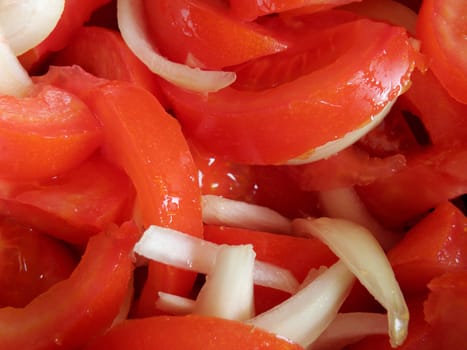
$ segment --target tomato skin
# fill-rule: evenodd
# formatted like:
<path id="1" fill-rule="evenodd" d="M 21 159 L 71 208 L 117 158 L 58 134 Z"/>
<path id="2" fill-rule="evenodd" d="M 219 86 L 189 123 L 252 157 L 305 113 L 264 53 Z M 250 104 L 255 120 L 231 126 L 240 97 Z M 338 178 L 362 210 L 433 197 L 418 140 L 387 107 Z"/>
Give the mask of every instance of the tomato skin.
<path id="1" fill-rule="evenodd" d="M 200 67 L 211 69 L 217 69 L 237 64 L 266 55 L 282 51 L 287 47 L 286 43 L 281 42 L 257 24 L 240 22 L 229 16 L 227 8 L 222 1 L 178 0 L 147 0 L 145 4 L 148 27 L 154 39 L 155 45 L 161 53 L 170 59 L 182 63 L 189 62 L 191 55 Z M 170 32 L 170 37 L 166 34 Z"/>
<path id="2" fill-rule="evenodd" d="M 73 35 L 90 17 L 93 11 L 102 6 L 110 2 L 112 0 L 66 0 L 63 13 L 59 21 L 53 31 L 45 40 L 35 47 L 23 54 L 19 57 L 20 61 L 28 71 L 34 71 L 40 68 L 40 67 L 51 53 L 59 50 L 66 46 L 67 43 Z"/>
<path id="3" fill-rule="evenodd" d="M 371 213 L 387 227 L 398 229 L 408 226 L 423 215 L 430 209 L 446 201 L 457 197 L 467 192 L 466 165 L 467 149 L 466 144 L 453 143 L 450 147 L 431 147 L 421 152 L 407 157 L 407 167 L 392 176 L 380 179 L 366 186 L 356 187 L 358 194 Z"/>
<path id="4" fill-rule="evenodd" d="M 132 52 L 124 42 L 121 36 L 117 31 L 95 26 L 86 26 L 78 30 L 66 47 L 55 54 L 52 59 L 52 65 L 70 65 L 77 64 L 90 73 L 97 76 L 111 80 L 130 81 L 145 88 L 152 93 L 163 103 L 163 96 L 157 78 Z M 107 63 L 112 61 L 112 65 Z"/>
<path id="5" fill-rule="evenodd" d="M 102 142 L 100 125 L 85 104 L 74 96 L 60 89 L 47 85 L 37 84 L 28 97 L 19 98 L 5 95 L 0 96 L 0 138 L 2 145 L 0 152 L 0 177 L 12 179 L 39 179 L 54 176 L 64 172 L 75 166 L 88 157 Z"/>
<path id="6" fill-rule="evenodd" d="M 127 293 L 133 269 L 131 253 L 137 238 L 138 231 L 136 226 L 130 222 L 119 228 L 114 228 L 91 238 L 81 261 L 69 278 L 54 285 L 23 308 L 15 308 L 7 307 L 0 309 L 0 349 L 52 349 L 67 348 L 74 349 L 79 348 L 108 328 L 118 313 Z"/>
<path id="7" fill-rule="evenodd" d="M 77 167 L 66 173 L 51 179 L 20 183 L 12 181 L 3 183 L 1 187 L 5 188 L 0 195 L 0 213 L 6 216 L 12 217 L 19 221 L 62 240 L 74 244 L 85 245 L 89 237 L 103 231 L 109 224 L 120 224 L 131 218 L 135 195 L 133 186 L 126 174 L 120 169 L 109 163 L 100 155 L 95 154 Z"/>
<path id="8" fill-rule="evenodd" d="M 47 290 L 56 283 L 69 277 L 77 264 L 77 260 L 71 250 L 61 242 L 27 227 L 8 219 L 2 218 L 0 224 L 0 307 L 10 306 L 15 307 L 23 307 L 40 294 Z"/>
<path id="9" fill-rule="evenodd" d="M 361 20 L 343 24 L 321 35 L 331 35 L 330 41 L 340 55 L 333 63 L 293 81 L 260 92 L 242 91 L 229 88 L 205 96 L 184 91 L 164 82 L 163 87 L 187 135 L 200 147 L 232 161 L 253 164 L 278 164 L 310 152 L 315 148 L 343 136 L 348 132 L 362 126 L 370 117 L 378 112 L 406 86 L 413 64 L 412 51 L 405 32 L 401 29 L 365 20 Z M 349 114 L 342 115 L 342 111 L 354 111 Z M 359 96 L 353 100 L 348 96 Z M 374 79 L 375 83 L 365 84 Z M 248 120 L 248 128 L 244 127 Z"/>
<path id="10" fill-rule="evenodd" d="M 177 121 L 166 112 L 154 96 L 144 89 L 129 83 L 99 79 L 89 75 L 77 67 L 72 68 L 56 67 L 45 78 L 70 89 L 80 96 L 89 106 L 103 125 L 104 139 L 104 152 L 118 165 L 126 171 L 135 186 L 137 209 L 136 219 L 142 229 L 152 224 L 168 227 L 197 236 L 202 236 L 201 198 L 197 178 L 197 170 L 185 139 Z M 186 296 L 191 290 L 195 278 L 195 274 L 157 263 L 152 261 L 149 265 L 149 274 L 138 305 L 139 312 L 149 314 L 156 312 L 154 303 L 158 290 Z"/>
<path id="11" fill-rule="evenodd" d="M 417 25 L 417 34 L 422 43 L 422 50 L 430 59 L 429 65 L 431 69 L 452 97 L 462 103 L 467 103 L 467 51 L 465 48 L 465 36 L 467 33 L 467 28 L 464 15 L 467 10 L 467 6 L 464 1 L 448 0 L 424 0 L 420 9 Z"/>
<path id="12" fill-rule="evenodd" d="M 466 235 L 467 227 L 467 219 L 461 211 L 449 202 L 440 205 L 412 228 L 397 245 L 388 252 L 388 257 L 393 267 L 396 277 L 404 292 L 412 294 L 426 292 L 428 282 L 434 278 L 446 272 L 467 269 L 467 239 Z"/>
<path id="13" fill-rule="evenodd" d="M 212 350 L 223 349 L 227 350 L 246 349 L 297 350 L 304 349 L 298 345 L 249 325 L 240 322 L 211 317 L 190 315 L 191 316 L 163 316 L 128 320 L 116 326 L 85 349 L 90 350 L 104 349 L 123 350 L 134 348 L 145 350 L 157 348 L 171 350 L 194 349 Z"/>

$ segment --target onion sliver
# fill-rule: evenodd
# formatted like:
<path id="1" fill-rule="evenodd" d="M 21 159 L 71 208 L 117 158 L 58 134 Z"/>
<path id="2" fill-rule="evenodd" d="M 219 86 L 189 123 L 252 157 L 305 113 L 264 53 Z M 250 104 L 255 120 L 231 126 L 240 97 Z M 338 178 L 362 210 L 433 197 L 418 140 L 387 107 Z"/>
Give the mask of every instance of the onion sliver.
<path id="1" fill-rule="evenodd" d="M 377 114 L 370 117 L 367 123 L 359 128 L 347 133 L 347 134 L 340 138 L 329 142 L 314 149 L 287 161 L 286 164 L 291 165 L 296 165 L 305 164 L 327 158 L 346 148 L 354 143 L 364 136 L 382 122 L 394 104 L 397 98 L 391 101 Z"/>
<path id="2" fill-rule="evenodd" d="M 195 305 L 195 300 L 183 297 L 168 293 L 162 292 L 158 292 L 159 297 L 156 301 L 156 308 L 161 311 L 171 314 L 176 315 L 186 315 L 192 313 Z"/>
<path id="3" fill-rule="evenodd" d="M 154 226 L 150 226 L 136 244 L 134 248 L 135 252 L 147 258 L 169 265 L 184 269 L 206 274 L 210 273 L 214 267 L 216 260 L 216 256 L 220 246 L 214 243 L 170 229 L 164 227 Z M 264 263 L 256 260 L 254 266 L 254 282 L 256 284 L 285 291 L 292 294 L 298 289 L 298 282 L 290 271 L 271 264 Z"/>
<path id="4" fill-rule="evenodd" d="M 307 350 L 332 350 L 341 349 L 348 345 L 356 342 L 369 335 L 386 334 L 388 326 L 387 322 L 387 318 L 384 314 L 361 312 L 354 312 L 350 313 L 338 313 L 335 318 L 329 326 L 312 345 L 307 348 Z"/>
<path id="5" fill-rule="evenodd" d="M 339 309 L 349 292 L 355 279 L 353 275 L 341 260 L 333 265 L 320 274 L 295 294 L 282 303 L 267 311 L 247 321 L 246 322 L 290 340 L 298 343 L 305 348 L 318 338 L 321 333 L 325 330 L 335 317 Z"/>
<path id="6" fill-rule="evenodd" d="M 210 195 L 202 195 L 202 206 L 203 222 L 207 224 L 222 225 L 275 233 L 291 233 L 291 221 L 275 211 L 266 207 L 250 204 L 245 202 L 228 199 L 220 196 Z"/>
<path id="7" fill-rule="evenodd" d="M 388 322 L 390 342 L 393 347 L 401 345 L 407 336 L 409 317 L 409 312 L 405 300 L 390 264 L 382 248 L 371 233 L 364 227 L 349 221 L 340 219 L 322 218 L 312 220 L 302 219 L 295 219 L 292 227 L 300 233 L 307 233 L 316 237 L 326 243 L 329 247 L 348 267 L 375 298 L 388 311 Z"/>
<path id="8" fill-rule="evenodd" d="M 252 245 L 240 245 L 236 246 L 226 245 L 221 245 L 216 256 L 216 263 L 214 269 L 206 276 L 206 280 L 197 297 L 193 313 L 241 321 L 254 317 L 253 278 L 255 255 Z"/>
<path id="9" fill-rule="evenodd" d="M 33 84 L 27 72 L 19 62 L 16 56 L 12 51 L 7 41 L 2 36 L 0 32 L 0 94 L 9 95 L 19 97 L 23 97 Z"/>
<path id="10" fill-rule="evenodd" d="M 2 28 L 5 38 L 10 45 L 12 50 L 16 56 L 20 55 L 42 42 L 53 30 L 56 26 L 63 12 L 65 0 L 20 0 L 16 1 L 0 1 L 0 27 Z"/>
<path id="11" fill-rule="evenodd" d="M 383 248 L 386 251 L 397 243 L 400 238 L 400 235 L 385 229 L 374 219 L 368 211 L 356 192 L 353 187 L 346 187 L 325 191 L 321 191 L 319 194 L 320 202 L 327 216 L 335 218 L 345 219 L 351 221 L 367 228 L 375 237 Z"/>
<path id="12" fill-rule="evenodd" d="M 193 68 L 183 64 L 173 62 L 160 55 L 153 46 L 145 29 L 144 22 L 145 21 L 142 0 L 117 0 L 117 13 L 118 25 L 123 38 L 127 45 L 140 60 L 153 72 L 168 81 L 180 87 L 199 92 L 212 92 L 217 91 L 229 85 L 235 81 L 236 76 L 234 72 L 216 71 L 207 71 L 197 68 Z"/>

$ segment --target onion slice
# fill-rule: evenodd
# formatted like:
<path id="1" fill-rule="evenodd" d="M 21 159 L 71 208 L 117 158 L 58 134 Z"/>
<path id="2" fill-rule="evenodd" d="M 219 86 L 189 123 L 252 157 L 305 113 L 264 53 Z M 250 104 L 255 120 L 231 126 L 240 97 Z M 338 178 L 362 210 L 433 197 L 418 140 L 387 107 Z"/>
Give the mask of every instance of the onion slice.
<path id="1" fill-rule="evenodd" d="M 341 349 L 350 344 L 357 342 L 367 336 L 382 334 L 387 334 L 387 329 L 388 327 L 386 315 L 377 313 L 359 312 L 353 312 L 351 313 L 338 313 L 335 318 L 329 326 L 312 345 L 307 348 L 307 350 L 336 350 Z"/>
<path id="2" fill-rule="evenodd" d="M 16 56 L 20 55 L 42 42 L 53 30 L 56 26 L 63 12 L 65 0 L 19 0 L 15 1 L 0 1 L 0 27 L 2 28 L 5 39 L 10 45 L 12 50 Z"/>
<path id="3" fill-rule="evenodd" d="M 213 270 L 206 276 L 206 280 L 197 297 L 193 313 L 233 320 L 243 321 L 254 316 L 253 275 L 255 257 L 255 253 L 252 245 L 240 245 L 236 246 L 226 245 L 221 245 L 217 253 L 215 266 Z"/>
<path id="4" fill-rule="evenodd" d="M 153 46 L 144 25 L 144 12 L 142 0 L 117 0 L 117 16 L 119 29 L 124 40 L 133 53 L 153 72 L 168 81 L 180 87 L 190 90 L 204 93 L 217 91 L 233 83 L 236 77 L 235 73 L 222 71 L 207 71 L 197 68 L 193 68 L 186 65 L 173 62 L 160 55 Z"/>
<path id="5" fill-rule="evenodd" d="M 33 83 L 27 72 L 19 62 L 16 56 L 11 49 L 8 42 L 4 38 L 0 32 L 0 94 L 22 97 L 26 95 Z"/>
<path id="6" fill-rule="evenodd" d="M 369 116 L 368 122 L 359 128 L 347 133 L 347 134 L 340 138 L 329 142 L 305 153 L 287 161 L 285 164 L 292 165 L 296 165 L 305 164 L 328 158 L 345 148 L 350 146 L 364 136 L 382 122 L 398 98 L 394 98 L 394 100 L 390 101 L 380 112 L 373 116 Z"/>
<path id="7" fill-rule="evenodd" d="M 371 233 L 364 227 L 349 221 L 341 219 L 333 219 L 325 217 L 313 220 L 301 219 L 295 219 L 292 227 L 299 232 L 306 233 L 318 238 L 327 244 L 332 251 L 341 259 L 375 298 L 387 311 L 390 342 L 393 347 L 401 345 L 407 336 L 409 317 L 409 312 L 405 300 L 390 264 L 382 248 Z"/>
<path id="8" fill-rule="evenodd" d="M 339 309 L 349 292 L 355 279 L 353 275 L 341 260 L 333 265 L 320 274 L 295 294 L 282 303 L 267 311 L 245 322 L 251 324 L 300 344 L 305 348 L 315 341 L 334 319 Z"/>
<path id="9" fill-rule="evenodd" d="M 172 266 L 205 274 L 209 274 L 215 266 L 216 258 L 220 245 L 164 227 L 154 226 L 150 226 L 144 233 L 140 240 L 136 243 L 134 250 L 136 253 L 150 259 Z M 254 280 L 255 284 L 277 289 L 293 294 L 298 289 L 298 282 L 290 271 L 271 264 L 269 264 L 255 260 L 254 267 Z"/>
<path id="10" fill-rule="evenodd" d="M 156 301 L 156 308 L 161 311 L 166 312 L 173 315 L 185 315 L 190 314 L 193 312 L 195 304 L 195 300 L 183 297 L 168 293 L 162 292 L 158 292 L 158 298 Z"/>
<path id="11" fill-rule="evenodd" d="M 269 208 L 248 203 L 229 199 L 220 196 L 212 195 L 202 195 L 202 208 L 203 222 L 207 224 L 230 226 L 254 230 L 276 233 L 282 233 L 289 234 L 291 231 L 291 221 L 275 211 Z"/>

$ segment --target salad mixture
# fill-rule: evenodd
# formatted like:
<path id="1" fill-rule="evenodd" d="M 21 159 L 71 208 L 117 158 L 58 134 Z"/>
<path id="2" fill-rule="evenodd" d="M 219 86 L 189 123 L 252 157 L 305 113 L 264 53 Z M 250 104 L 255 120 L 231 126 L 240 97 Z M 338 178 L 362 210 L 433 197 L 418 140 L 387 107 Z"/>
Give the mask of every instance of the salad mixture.
<path id="1" fill-rule="evenodd" d="M 298 349 L 329 350 L 402 349 L 467 349 L 467 221 L 466 217 L 467 169 L 467 1 L 449 0 L 3 0 L 0 9 L 0 350 L 93 349 Z"/>

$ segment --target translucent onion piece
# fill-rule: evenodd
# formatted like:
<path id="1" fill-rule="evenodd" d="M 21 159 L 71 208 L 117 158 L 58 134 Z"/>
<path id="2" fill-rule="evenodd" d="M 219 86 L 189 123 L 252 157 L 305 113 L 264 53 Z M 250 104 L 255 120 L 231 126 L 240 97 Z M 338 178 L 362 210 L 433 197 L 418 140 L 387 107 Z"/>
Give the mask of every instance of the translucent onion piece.
<path id="1" fill-rule="evenodd" d="M 285 217 L 273 210 L 265 207 L 251 204 L 245 202 L 228 199 L 220 196 L 212 195 L 202 195 L 202 207 L 203 221 L 208 224 L 221 225 L 236 227 L 254 230 L 278 233 L 291 233 L 291 221 Z"/>
<path id="2" fill-rule="evenodd" d="M 0 26 L 3 31 L 5 39 L 10 45 L 13 52 L 17 56 L 27 51 L 40 43 L 52 32 L 59 20 L 64 10 L 64 0 L 6 0 L 0 2 Z"/>
<path id="3" fill-rule="evenodd" d="M 215 264 L 218 251 L 220 246 L 214 243 L 210 242 L 167 228 L 155 226 L 150 226 L 136 244 L 134 248 L 135 252 L 147 258 L 169 265 L 184 269 L 206 274 L 211 272 Z M 298 282 L 290 271 L 270 264 L 260 262 L 256 260 L 254 266 L 254 282 L 256 284 L 285 291 L 292 294 L 298 289 Z"/>
<path id="4" fill-rule="evenodd" d="M 375 313 L 356 312 L 354 313 L 338 313 L 335 318 L 329 326 L 312 345 L 310 345 L 306 350 L 339 350 L 350 344 L 357 342 L 367 336 L 381 334 L 387 334 L 388 325 L 386 315 Z"/>
<path id="5" fill-rule="evenodd" d="M 12 51 L 8 43 L 4 39 L 0 32 L 0 94 L 9 95 L 19 97 L 23 97 L 33 84 L 27 72 L 19 62 L 16 56 Z"/>
<path id="6" fill-rule="evenodd" d="M 297 293 L 279 305 L 245 322 L 279 335 L 306 347 L 318 338 L 321 333 L 325 330 L 335 317 L 340 307 L 348 294 L 355 279 L 343 262 L 339 261 L 328 269 L 320 274 L 310 283 L 297 292 Z"/>
<path id="7" fill-rule="evenodd" d="M 351 221 L 365 227 L 372 233 L 383 248 L 386 251 L 397 243 L 400 238 L 400 235 L 385 229 L 374 219 L 360 199 L 354 188 L 350 187 L 346 188 L 339 188 L 327 191 L 319 192 L 320 202 L 327 216 L 334 218 L 339 218 Z"/>
<path id="8" fill-rule="evenodd" d="M 162 292 L 157 293 L 159 297 L 156 301 L 156 308 L 161 311 L 174 315 L 186 315 L 192 313 L 195 305 L 195 300 L 183 297 L 168 293 Z"/>
<path id="9" fill-rule="evenodd" d="M 364 227 L 346 220 L 340 219 L 321 218 L 313 220 L 299 219 L 294 220 L 293 225 L 294 230 L 312 235 L 325 242 L 334 253 L 341 259 L 382 306 L 386 308 L 388 315 L 389 337 L 393 347 L 401 345 L 407 336 L 409 317 L 409 312 L 404 297 L 396 280 L 390 264 L 382 248 L 371 233 Z"/>
<path id="10" fill-rule="evenodd" d="M 206 276 L 206 280 L 197 297 L 193 313 L 240 321 L 243 321 L 254 316 L 253 279 L 253 274 L 255 257 L 255 253 L 252 245 L 241 245 L 235 246 L 221 245 L 217 253 L 215 266 L 213 270 Z"/>
<path id="11" fill-rule="evenodd" d="M 142 0 L 117 0 L 117 13 L 118 25 L 123 38 L 127 45 L 140 60 L 153 72 L 170 82 L 180 87 L 199 92 L 213 92 L 221 89 L 233 83 L 236 77 L 235 73 L 231 72 L 217 71 L 205 71 L 198 68 L 192 68 L 186 65 L 173 62 L 160 55 L 152 45 L 144 24 L 144 17 L 143 4 Z"/>
<path id="12" fill-rule="evenodd" d="M 394 100 L 389 102 L 379 113 L 374 116 L 369 117 L 369 119 L 367 123 L 358 129 L 353 130 L 337 140 L 331 141 L 325 144 L 287 161 L 286 164 L 293 165 L 297 165 L 309 163 L 330 157 L 336 153 L 351 145 L 367 134 L 381 122 L 389 112 L 396 100 L 395 98 Z"/>

